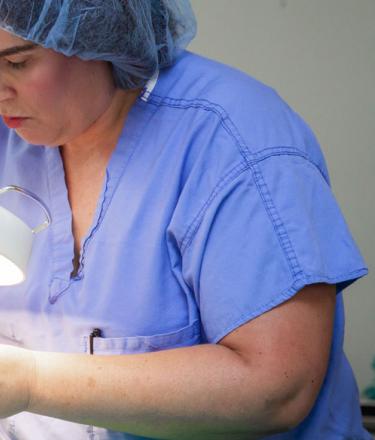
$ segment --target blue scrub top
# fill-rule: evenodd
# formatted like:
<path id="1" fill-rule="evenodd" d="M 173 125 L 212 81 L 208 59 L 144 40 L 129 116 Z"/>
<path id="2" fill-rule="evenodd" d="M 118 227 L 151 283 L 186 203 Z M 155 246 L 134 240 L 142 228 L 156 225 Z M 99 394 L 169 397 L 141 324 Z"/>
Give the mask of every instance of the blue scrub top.
<path id="1" fill-rule="evenodd" d="M 327 374 L 314 408 L 306 419 L 294 430 L 267 439 L 349 439 L 366 440 L 372 438 L 362 427 L 357 385 L 343 349 L 344 317 L 342 290 L 369 272 L 332 191 L 325 160 L 317 140 L 309 127 L 272 88 L 237 70 L 185 51 L 174 66 L 161 71 L 153 91 L 149 84 L 132 108 L 110 161 L 92 225 L 82 243 L 80 271 L 71 279 L 74 244 L 71 225 L 72 218 L 59 148 L 29 145 L 4 126 L 0 126 L 0 186 L 15 184 L 33 191 L 49 205 L 53 221 L 49 229 L 36 236 L 27 279 L 22 285 L 0 288 L 0 343 L 13 344 L 36 350 L 89 353 L 89 334 L 95 328 L 101 329 L 102 337 L 94 338 L 94 352 L 98 354 L 139 353 L 205 343 L 215 343 L 239 326 L 289 299 L 307 284 L 324 282 L 337 285 L 337 300 L 333 340 Z M 141 437 L 63 421 L 25 412 L 0 421 L 1 439 L 33 440 L 137 439 Z M 34 226 L 42 219 L 32 203 L 15 194 L 6 194 L 0 202 Z"/>

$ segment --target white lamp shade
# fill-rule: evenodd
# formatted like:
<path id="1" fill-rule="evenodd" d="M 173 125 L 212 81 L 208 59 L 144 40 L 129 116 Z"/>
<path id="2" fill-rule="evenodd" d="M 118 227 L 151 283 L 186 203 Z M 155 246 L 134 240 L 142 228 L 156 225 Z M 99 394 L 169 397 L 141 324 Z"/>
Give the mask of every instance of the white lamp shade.
<path id="1" fill-rule="evenodd" d="M 0 285 L 4 286 L 17 284 L 21 282 L 25 279 L 28 263 L 32 248 L 34 233 L 24 222 L 11 212 L 0 206 Z"/>

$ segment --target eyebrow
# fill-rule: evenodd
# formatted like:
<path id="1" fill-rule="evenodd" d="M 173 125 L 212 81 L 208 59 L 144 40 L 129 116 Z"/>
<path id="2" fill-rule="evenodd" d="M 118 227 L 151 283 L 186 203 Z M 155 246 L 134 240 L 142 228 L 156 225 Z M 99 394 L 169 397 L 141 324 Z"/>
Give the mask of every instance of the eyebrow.
<path id="1" fill-rule="evenodd" d="M 29 51 L 35 49 L 37 45 L 32 43 L 30 44 L 24 45 L 11 47 L 2 51 L 0 51 L 0 58 L 3 57 L 12 55 L 17 54 L 23 52 Z"/>

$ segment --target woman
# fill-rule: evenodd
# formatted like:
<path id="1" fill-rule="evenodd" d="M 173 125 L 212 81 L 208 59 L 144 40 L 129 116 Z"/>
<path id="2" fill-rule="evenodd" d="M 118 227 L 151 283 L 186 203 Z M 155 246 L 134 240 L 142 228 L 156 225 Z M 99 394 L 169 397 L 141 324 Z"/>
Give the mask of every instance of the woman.
<path id="1" fill-rule="evenodd" d="M 187 1 L 74 1 L 14 2 L 0 2 L 0 111 L 5 124 L 0 126 L 0 185 L 16 184 L 35 192 L 49 205 L 53 221 L 50 229 L 36 237 L 27 280 L 22 285 L 0 289 L 1 438 L 22 440 L 67 439 L 304 439 L 371 438 L 362 426 L 355 380 L 343 351 L 343 289 L 369 272 L 330 189 L 328 173 L 322 152 L 310 128 L 271 88 L 229 67 L 182 50 L 195 34 L 195 23 Z M 30 222 L 32 213 L 23 201 L 11 199 L 7 205 Z"/>

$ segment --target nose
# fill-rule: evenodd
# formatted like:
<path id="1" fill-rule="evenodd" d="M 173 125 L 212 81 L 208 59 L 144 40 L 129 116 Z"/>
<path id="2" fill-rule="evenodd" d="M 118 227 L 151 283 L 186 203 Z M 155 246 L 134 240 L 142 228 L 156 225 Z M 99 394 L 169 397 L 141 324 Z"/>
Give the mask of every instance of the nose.
<path id="1" fill-rule="evenodd" d="M 15 94 L 15 92 L 14 88 L 10 86 L 7 82 L 3 80 L 2 75 L 0 75 L 0 103 L 4 102 L 13 98 L 14 98 Z"/>

